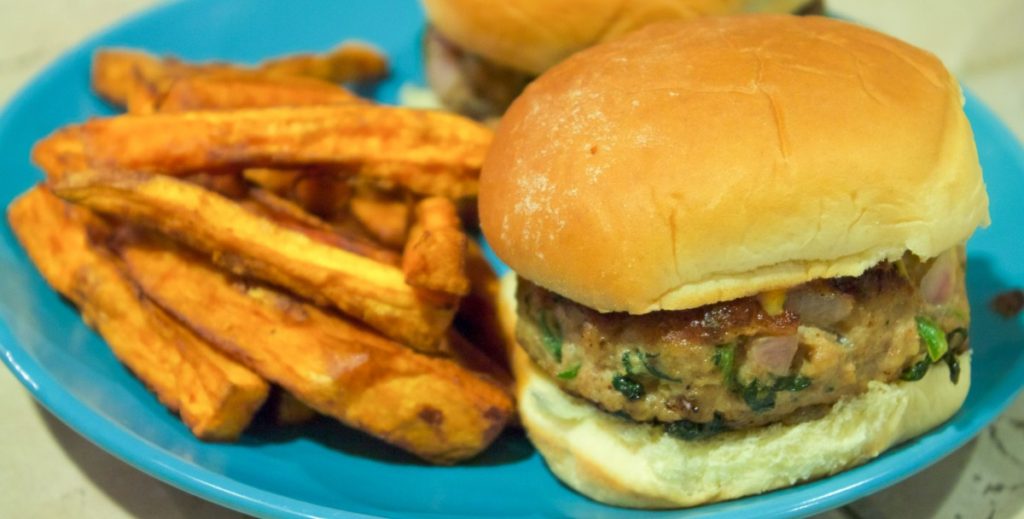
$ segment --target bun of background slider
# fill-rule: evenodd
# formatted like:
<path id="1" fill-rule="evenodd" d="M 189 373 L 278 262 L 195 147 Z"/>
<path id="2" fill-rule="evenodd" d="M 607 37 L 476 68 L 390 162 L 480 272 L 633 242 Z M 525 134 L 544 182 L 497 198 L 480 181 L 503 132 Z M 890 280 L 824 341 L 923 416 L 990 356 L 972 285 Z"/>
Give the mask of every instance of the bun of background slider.
<path id="1" fill-rule="evenodd" d="M 445 37 L 467 50 L 502 65 L 527 73 L 538 74 L 580 49 L 611 39 L 653 22 L 676 19 L 692 19 L 700 16 L 733 14 L 744 11 L 792 12 L 812 2 L 807 0 L 520 0 L 505 2 L 493 2 L 481 0 L 422 0 L 430 21 Z"/>
<path id="2" fill-rule="evenodd" d="M 535 80 L 510 108 L 500 124 L 483 168 L 479 198 L 482 229 L 496 252 L 518 274 L 554 292 L 600 311 L 646 312 L 690 308 L 823 278 L 858 275 L 880 261 L 899 259 L 907 250 L 926 259 L 959 244 L 988 219 L 987 201 L 971 129 L 963 113 L 960 87 L 935 56 L 892 38 L 847 22 L 817 17 L 750 15 L 658 24 L 576 54 Z"/>
<path id="3" fill-rule="evenodd" d="M 958 356 L 961 369 L 959 384 L 950 384 L 947 364 L 937 362 L 919 382 L 869 383 L 866 393 L 839 401 L 825 417 L 792 425 L 777 424 L 741 432 L 727 432 L 699 441 L 685 441 L 664 433 L 662 427 L 637 423 L 599 410 L 591 403 L 568 394 L 538 368 L 520 347 L 511 351 L 520 420 L 552 471 L 565 483 L 591 498 L 613 505 L 644 508 L 673 508 L 725 500 L 788 486 L 835 473 L 867 461 L 893 445 L 922 434 L 948 419 L 962 406 L 970 387 L 970 352 Z M 515 319 L 515 274 L 508 274 L 502 279 L 500 316 L 511 338 Z"/>

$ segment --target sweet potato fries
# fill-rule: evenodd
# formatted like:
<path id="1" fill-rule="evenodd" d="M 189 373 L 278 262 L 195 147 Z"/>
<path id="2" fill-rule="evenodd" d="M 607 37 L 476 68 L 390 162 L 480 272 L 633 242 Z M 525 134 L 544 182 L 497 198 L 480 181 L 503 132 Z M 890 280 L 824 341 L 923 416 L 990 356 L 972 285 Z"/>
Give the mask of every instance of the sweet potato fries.
<path id="1" fill-rule="evenodd" d="M 240 280 L 205 263 L 200 257 L 159 243 L 133 242 L 118 247 L 132 277 L 144 293 L 199 334 L 318 411 L 438 463 L 449 463 L 475 454 L 492 441 L 511 413 L 512 402 L 505 390 L 482 375 L 467 371 L 451 360 L 419 354 L 336 315 L 273 288 Z"/>
<path id="2" fill-rule="evenodd" d="M 338 83 L 379 78 L 388 70 L 385 58 L 366 45 L 346 44 L 327 54 L 284 57 L 249 66 L 221 63 L 191 63 L 129 50 L 102 50 L 95 55 L 92 82 L 98 94 L 130 113 L 61 128 L 38 143 L 32 157 L 47 179 L 10 206 L 8 217 L 20 241 L 47 281 L 79 308 L 84 319 L 101 334 L 117 357 L 202 439 L 231 440 L 241 434 L 274 387 L 268 415 L 280 423 L 302 422 L 317 412 L 388 442 L 430 462 L 449 465 L 485 450 L 513 417 L 513 402 L 503 356 L 487 335 L 488 278 L 474 259 L 457 208 L 470 205 L 491 133 L 487 128 L 452 114 L 383 106 L 358 97 Z M 462 307 L 460 330 L 453 326 L 454 315 L 467 294 L 470 308 Z"/>
<path id="3" fill-rule="evenodd" d="M 42 187 L 35 187 L 11 204 L 7 215 L 18 238 L 49 284 L 78 307 L 85 321 L 102 335 L 115 355 L 153 391 L 164 405 L 177 412 L 197 437 L 206 439 L 227 440 L 236 438 L 248 424 L 267 396 L 268 384 L 248 369 L 228 358 L 139 294 L 135 287 L 117 266 L 115 258 L 103 248 L 93 243 L 89 233 L 102 233 L 105 224 L 87 210 L 62 201 Z"/>
<path id="4" fill-rule="evenodd" d="M 488 129 L 472 121 L 450 114 L 357 103 L 337 105 L 130 115 L 91 120 L 81 125 L 66 127 L 37 144 L 33 157 L 53 179 L 70 170 L 84 168 L 148 172 L 169 175 L 237 170 L 250 167 L 302 168 L 331 168 L 401 185 L 418 194 L 458 197 L 470 196 L 476 193 L 477 179 L 491 135 Z M 52 167 L 52 155 L 63 156 L 72 166 Z"/>

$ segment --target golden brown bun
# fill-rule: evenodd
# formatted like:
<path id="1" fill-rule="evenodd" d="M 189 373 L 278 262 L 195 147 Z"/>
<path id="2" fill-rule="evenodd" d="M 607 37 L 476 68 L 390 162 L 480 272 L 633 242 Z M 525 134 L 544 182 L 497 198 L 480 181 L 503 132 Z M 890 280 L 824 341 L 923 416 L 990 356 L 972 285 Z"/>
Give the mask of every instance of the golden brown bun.
<path id="1" fill-rule="evenodd" d="M 866 28 L 833 19 L 776 15 L 750 15 L 654 25 L 618 40 L 578 53 L 535 80 L 502 118 L 483 168 L 479 197 L 482 230 L 500 258 L 523 277 L 596 310 L 642 313 L 663 309 L 685 309 L 823 278 L 858 275 L 879 261 L 899 258 L 908 250 L 926 259 L 959 244 L 988 219 L 987 199 L 971 131 L 957 83 L 933 55 Z"/>
<path id="2" fill-rule="evenodd" d="M 792 12 L 811 0 L 602 0 L 592 1 L 570 0 L 521 0 L 502 2 L 479 0 L 422 0 L 428 18 L 441 33 L 461 47 L 497 63 L 532 74 L 538 74 L 573 53 L 588 46 L 609 40 L 653 22 L 677 19 L 690 19 L 701 16 L 729 14 L 743 11 L 760 12 Z"/>
<path id="3" fill-rule="evenodd" d="M 970 353 L 958 356 L 961 367 L 959 384 L 951 384 L 945 363 L 934 364 L 922 381 L 887 384 L 871 381 L 865 394 L 839 401 L 825 417 L 793 425 L 777 424 L 749 431 L 723 433 L 702 441 L 686 441 L 664 434 L 660 428 L 625 420 L 598 410 L 592 404 L 561 391 L 554 381 L 537 369 L 526 353 L 518 347 L 513 354 L 520 417 L 530 438 L 556 476 L 569 486 L 598 501 L 614 505 L 644 508 L 669 508 L 691 506 L 750 495 L 829 475 L 868 461 L 895 444 L 924 433 L 950 418 L 962 406 L 970 386 Z M 514 281 L 502 279 L 504 315 L 514 314 Z"/>

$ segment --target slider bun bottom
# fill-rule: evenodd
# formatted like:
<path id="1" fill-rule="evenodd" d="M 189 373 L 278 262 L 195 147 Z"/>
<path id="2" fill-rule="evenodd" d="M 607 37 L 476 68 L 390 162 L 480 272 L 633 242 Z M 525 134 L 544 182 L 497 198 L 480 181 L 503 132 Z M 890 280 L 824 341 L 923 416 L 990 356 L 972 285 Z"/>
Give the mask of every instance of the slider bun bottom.
<path id="1" fill-rule="evenodd" d="M 605 504 L 639 508 L 670 508 L 685 507 L 751 495 L 830 475 L 870 460 L 892 446 L 926 432 L 947 420 L 962 406 L 970 386 L 970 352 L 960 355 L 961 374 L 958 385 L 951 384 L 946 363 L 936 363 L 920 381 L 891 383 L 871 382 L 865 394 L 841 400 L 822 418 L 791 425 L 776 424 L 750 431 L 727 432 L 703 441 L 684 441 L 665 434 L 659 428 L 626 420 L 601 411 L 584 400 L 562 392 L 548 376 L 538 370 L 523 349 L 516 347 L 511 353 L 516 377 L 519 412 L 525 429 L 555 475 L 575 490 Z M 514 305 L 514 280 L 503 279 L 503 305 Z M 514 313 L 509 306 L 503 316 L 507 324 Z"/>

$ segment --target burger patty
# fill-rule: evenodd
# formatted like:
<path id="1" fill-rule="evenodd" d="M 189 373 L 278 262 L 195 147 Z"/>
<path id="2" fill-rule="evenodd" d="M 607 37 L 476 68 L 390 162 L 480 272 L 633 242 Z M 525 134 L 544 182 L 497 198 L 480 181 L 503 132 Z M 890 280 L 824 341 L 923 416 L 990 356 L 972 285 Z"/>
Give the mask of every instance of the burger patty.
<path id="1" fill-rule="evenodd" d="M 453 110 L 479 120 L 485 120 L 500 117 L 519 94 L 536 76 L 532 74 L 499 64 L 466 50 L 443 36 L 432 26 L 428 26 L 424 39 L 424 56 L 427 81 L 444 105 Z M 801 15 L 819 15 L 824 13 L 824 0 L 812 0 L 794 13 Z"/>
<path id="2" fill-rule="evenodd" d="M 801 15 L 824 15 L 825 10 L 824 7 L 824 0 L 812 0 L 796 11 L 794 14 Z"/>
<path id="3" fill-rule="evenodd" d="M 440 34 L 431 26 L 427 29 L 424 41 L 424 57 L 428 84 L 437 95 L 445 106 L 462 114 L 481 120 L 500 117 L 511 103 L 535 76 L 530 74 L 497 64 L 476 54 L 466 51 Z"/>
<path id="4" fill-rule="evenodd" d="M 609 411 L 639 421 L 670 422 L 685 435 L 694 431 L 749 428 L 776 422 L 791 422 L 821 415 L 842 397 L 865 392 L 870 381 L 917 380 L 933 361 L 957 362 L 952 352 L 967 349 L 966 330 L 969 320 L 964 278 L 964 252 L 958 247 L 924 264 L 909 254 L 899 261 L 880 263 L 860 276 L 818 280 L 791 288 L 687 310 L 654 312 L 642 315 L 597 312 L 521 279 L 517 293 L 518 311 L 517 339 L 534 361 L 566 391 L 586 399 Z M 945 340 L 950 353 L 934 350 Z"/>

